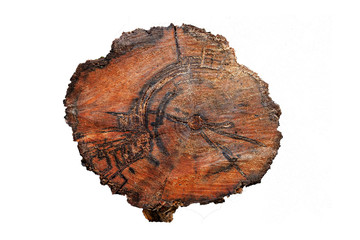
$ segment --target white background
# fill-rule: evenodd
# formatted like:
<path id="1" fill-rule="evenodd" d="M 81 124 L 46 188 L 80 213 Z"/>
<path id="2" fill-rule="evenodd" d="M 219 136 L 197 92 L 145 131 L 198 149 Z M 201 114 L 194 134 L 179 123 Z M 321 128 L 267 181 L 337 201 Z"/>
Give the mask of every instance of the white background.
<path id="1" fill-rule="evenodd" d="M 360 158 L 356 152 L 359 142 L 359 26 L 358 7 L 355 1 L 168 1 L 146 1 L 0 1 L 0 58 L 1 64 L 0 107 L 1 135 L 0 176 L 0 239 L 259 239 L 359 239 L 359 184 Z M 281 106 L 280 130 L 284 136 L 278 156 L 260 184 L 244 189 L 243 194 L 230 196 L 224 204 L 201 206 L 197 204 L 178 209 L 172 223 L 150 223 L 144 218 L 140 209 L 129 206 L 124 196 L 112 195 L 108 187 L 100 185 L 98 177 L 81 166 L 76 143 L 72 141 L 71 130 L 65 123 L 63 101 L 70 78 L 79 63 L 104 56 L 109 52 L 112 40 L 120 36 L 122 32 L 142 28 L 148 29 L 153 26 L 167 26 L 171 23 L 178 25 L 186 22 L 226 37 L 236 52 L 238 62 L 257 72 L 270 86 L 270 96 Z"/>

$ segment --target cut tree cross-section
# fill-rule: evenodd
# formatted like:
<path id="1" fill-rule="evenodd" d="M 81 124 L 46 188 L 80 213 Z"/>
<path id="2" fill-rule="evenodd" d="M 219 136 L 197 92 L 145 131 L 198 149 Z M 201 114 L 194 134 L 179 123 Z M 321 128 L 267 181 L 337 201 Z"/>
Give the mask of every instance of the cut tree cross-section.
<path id="1" fill-rule="evenodd" d="M 100 176 L 101 183 L 109 186 L 114 194 L 126 195 L 130 204 L 143 209 L 145 217 L 151 221 L 171 221 L 173 214 L 178 207 L 196 203 L 222 202 L 224 197 L 241 191 L 243 187 L 258 183 L 269 168 L 280 145 L 281 133 L 277 130 L 281 113 L 278 105 L 274 103 L 268 95 L 268 86 L 256 74 L 244 66 L 237 63 L 234 52 L 224 37 L 212 34 L 190 25 L 173 26 L 167 27 L 155 27 L 148 31 L 140 29 L 126 33 L 113 42 L 111 51 L 106 57 L 80 64 L 72 77 L 64 102 L 66 109 L 66 121 L 72 127 L 74 140 L 77 141 L 83 165 Z"/>

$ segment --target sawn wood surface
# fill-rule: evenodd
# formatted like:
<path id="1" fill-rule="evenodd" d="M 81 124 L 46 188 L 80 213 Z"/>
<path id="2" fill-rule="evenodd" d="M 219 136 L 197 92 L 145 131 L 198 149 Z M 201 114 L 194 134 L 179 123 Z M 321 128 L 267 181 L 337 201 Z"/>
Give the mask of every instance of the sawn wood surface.
<path id="1" fill-rule="evenodd" d="M 178 206 L 186 206 L 192 203 L 222 202 L 224 197 L 241 191 L 243 187 L 258 183 L 270 167 L 280 145 L 281 133 L 277 130 L 281 113 L 279 106 L 272 101 L 268 94 L 268 86 L 252 71 L 236 62 L 235 53 L 224 37 L 212 34 L 190 25 L 173 26 L 157 27 L 148 31 L 140 29 L 126 33 L 114 41 L 110 53 L 104 58 L 88 61 L 79 65 L 71 80 L 64 102 L 66 109 L 66 121 L 72 127 L 74 140 L 77 141 L 83 164 L 88 169 L 100 176 L 101 183 L 109 186 L 113 193 L 126 195 L 130 204 L 143 209 L 144 215 L 151 221 L 171 221 L 173 213 Z"/>

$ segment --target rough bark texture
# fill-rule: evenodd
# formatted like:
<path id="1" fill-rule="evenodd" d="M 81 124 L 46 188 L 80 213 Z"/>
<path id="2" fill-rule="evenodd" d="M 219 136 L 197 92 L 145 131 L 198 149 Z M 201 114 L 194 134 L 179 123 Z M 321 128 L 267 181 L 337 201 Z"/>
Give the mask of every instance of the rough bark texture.
<path id="1" fill-rule="evenodd" d="M 148 31 L 141 29 L 126 33 L 113 42 L 111 51 L 106 57 L 80 64 L 72 77 L 64 102 L 66 109 L 66 121 L 72 127 L 74 140 L 78 142 L 78 146 L 84 166 L 100 176 L 101 183 L 109 186 L 114 194 L 126 194 L 130 204 L 143 209 L 144 216 L 151 221 L 170 221 L 177 207 L 197 203 L 223 202 L 223 198 L 232 194 L 241 192 L 243 187 L 258 183 L 269 168 L 280 145 L 281 133 L 277 131 L 281 112 L 278 105 L 274 103 L 268 95 L 268 86 L 256 74 L 244 66 L 237 63 L 234 52 L 224 37 L 211 34 L 193 26 L 187 25 L 178 26 L 171 25 L 167 27 L 156 27 Z"/>

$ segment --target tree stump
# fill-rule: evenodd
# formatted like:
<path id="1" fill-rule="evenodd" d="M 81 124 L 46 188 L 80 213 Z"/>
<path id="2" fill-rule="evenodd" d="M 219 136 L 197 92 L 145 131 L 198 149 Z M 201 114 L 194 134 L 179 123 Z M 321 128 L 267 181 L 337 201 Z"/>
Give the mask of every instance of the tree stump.
<path id="1" fill-rule="evenodd" d="M 141 29 L 126 33 L 114 41 L 110 53 L 104 58 L 88 61 L 79 65 L 71 79 L 64 103 L 66 107 L 66 121 L 72 127 L 74 140 L 78 142 L 78 146 L 84 166 L 100 176 L 101 184 L 108 185 L 113 193 L 126 195 L 130 204 L 143 209 L 144 216 L 150 221 L 160 221 L 171 222 L 173 214 L 178 207 L 196 203 L 206 204 L 224 202 L 223 198 L 232 194 L 241 192 L 243 187 L 258 183 L 269 168 L 280 145 L 281 134 L 277 129 L 281 112 L 278 105 L 274 103 L 268 95 L 268 86 L 256 74 L 244 66 L 237 63 L 234 51 L 223 36 L 212 34 L 190 25 L 175 26 L 171 24 L 169 27 L 155 27 L 148 31 Z"/>

